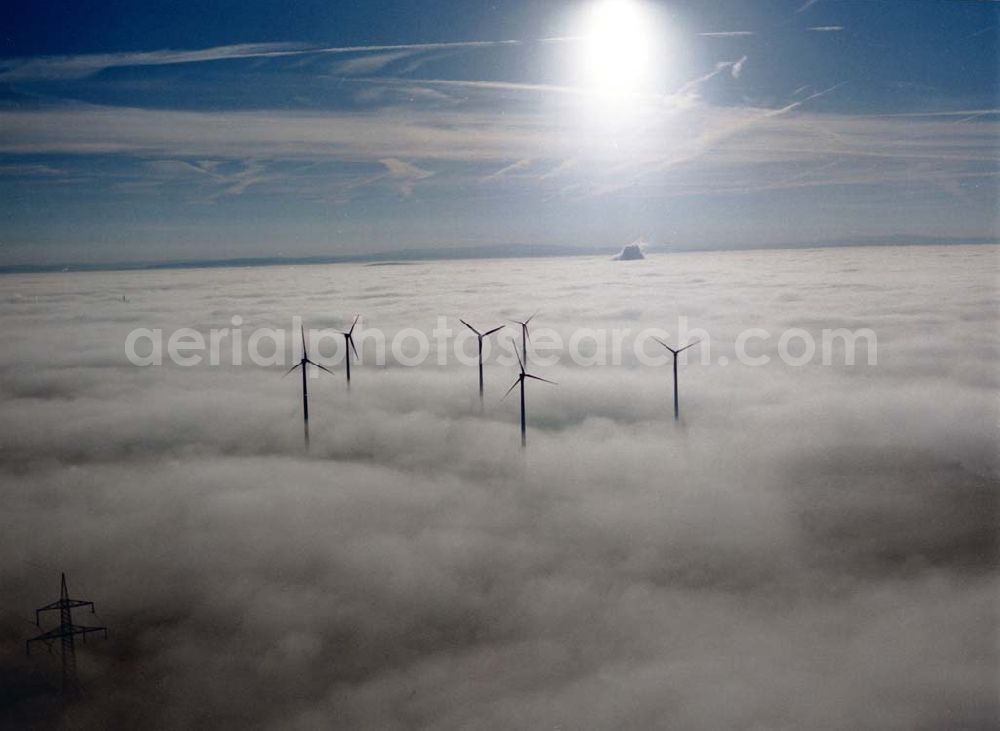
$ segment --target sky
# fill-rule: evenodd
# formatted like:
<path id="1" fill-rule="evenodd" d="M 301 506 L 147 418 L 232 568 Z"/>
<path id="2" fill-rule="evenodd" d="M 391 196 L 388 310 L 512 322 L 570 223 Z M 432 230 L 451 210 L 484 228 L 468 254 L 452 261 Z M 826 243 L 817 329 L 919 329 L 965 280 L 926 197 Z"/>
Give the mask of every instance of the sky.
<path id="1" fill-rule="evenodd" d="M 0 726 L 14 728 L 510 729 L 520 728 L 679 728 L 858 729 L 995 728 L 1000 714 L 997 695 L 998 409 L 997 246 L 926 246 L 658 254 L 627 264 L 598 257 L 429 262 L 398 266 L 339 265 L 6 275 L 0 311 L 0 587 Z M 408 367 L 391 352 L 381 367 L 368 340 L 346 390 L 340 338 L 309 351 L 334 374 L 311 371 L 311 450 L 303 450 L 300 382 L 278 365 L 222 364 L 133 366 L 122 347 L 133 328 L 193 328 L 205 335 L 241 316 L 244 345 L 263 326 L 289 333 L 295 315 L 309 328 L 345 328 L 359 312 L 362 332 L 430 331 L 439 315 L 460 332 L 459 316 L 484 329 L 508 323 L 492 342 L 507 349 L 518 333 L 507 321 L 535 309 L 530 369 L 559 385 L 528 384 L 528 449 L 519 447 L 517 398 L 501 399 L 517 368 L 488 358 L 484 411 L 479 411 L 476 367 L 451 359 Z M 680 316 L 711 337 L 680 364 L 681 421 L 671 418 L 671 369 L 626 358 L 615 368 L 541 359 L 542 331 L 667 329 L 672 343 Z M 26 658 L 23 641 L 38 633 L 32 609 L 55 600 L 63 570 L 73 596 L 96 601 L 96 615 L 74 613 L 78 623 L 108 626 L 110 635 L 79 645 L 78 666 L 86 692 L 75 704 L 58 701 L 58 653 L 38 644 Z M 776 356 L 776 334 L 786 329 L 870 328 L 878 335 L 877 362 L 790 365 Z M 754 368 L 732 360 L 737 334 L 755 326 L 775 335 L 758 346 L 771 362 Z M 295 352 L 290 337 L 280 351 L 287 364 Z"/>
<path id="2" fill-rule="evenodd" d="M 983 0 L 718 0 L 566 2 L 261 2 L 53 2 L 5 4 L 0 63 L 0 264 L 334 255 L 422 248 L 515 244 L 615 247 L 639 238 L 668 249 L 749 247 L 918 236 L 945 241 L 994 240 L 997 232 L 998 3 Z"/>

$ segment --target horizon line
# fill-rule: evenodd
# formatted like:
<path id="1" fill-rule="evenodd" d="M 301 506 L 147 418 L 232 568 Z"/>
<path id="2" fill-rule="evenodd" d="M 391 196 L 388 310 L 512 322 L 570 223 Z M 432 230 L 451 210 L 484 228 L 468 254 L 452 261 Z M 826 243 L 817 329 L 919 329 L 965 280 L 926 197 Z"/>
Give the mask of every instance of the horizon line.
<path id="1" fill-rule="evenodd" d="M 614 255 L 630 244 L 615 245 L 579 246 L 547 244 L 499 244 L 432 249 L 416 249 L 347 254 L 284 256 L 255 256 L 216 258 L 182 258 L 170 260 L 132 260 L 105 262 L 73 262 L 0 264 L 0 275 L 163 270 L 317 265 L 328 264 L 362 264 L 401 265 L 435 261 L 596 256 Z M 959 246 L 1000 245 L 1000 237 L 932 237 L 916 235 L 895 234 L 847 239 L 751 245 L 743 247 L 703 245 L 697 246 L 646 245 L 645 254 L 675 254 L 709 252 L 737 252 L 799 249 L 803 250 L 903 246 Z"/>

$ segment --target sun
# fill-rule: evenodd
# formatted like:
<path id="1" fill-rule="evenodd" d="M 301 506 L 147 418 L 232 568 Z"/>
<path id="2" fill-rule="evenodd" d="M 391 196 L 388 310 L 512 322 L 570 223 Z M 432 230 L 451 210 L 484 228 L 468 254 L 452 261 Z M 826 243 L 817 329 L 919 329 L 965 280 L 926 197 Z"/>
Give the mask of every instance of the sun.
<path id="1" fill-rule="evenodd" d="M 582 65 L 587 83 L 604 93 L 612 95 L 626 95 L 641 90 L 650 76 L 651 49 L 650 22 L 641 4 L 632 0 L 598 0 L 589 8 L 584 39 Z"/>

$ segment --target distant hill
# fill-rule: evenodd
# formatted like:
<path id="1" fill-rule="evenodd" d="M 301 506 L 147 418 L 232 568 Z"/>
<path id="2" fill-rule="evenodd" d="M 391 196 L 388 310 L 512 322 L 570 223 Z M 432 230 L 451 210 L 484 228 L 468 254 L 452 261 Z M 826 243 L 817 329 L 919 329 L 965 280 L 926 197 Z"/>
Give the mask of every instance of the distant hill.
<path id="1" fill-rule="evenodd" d="M 0 265 L 0 273 L 60 272 L 65 271 L 116 271 L 273 266 L 349 263 L 377 263 L 396 264 L 423 261 L 502 258 L 579 256 L 594 256 L 614 253 L 612 247 L 598 248 L 532 244 L 512 244 L 475 247 L 420 249 L 341 255 L 290 257 L 247 257 L 220 259 L 188 259 L 168 261 L 149 261 L 98 263 L 22 264 Z"/>
<path id="2" fill-rule="evenodd" d="M 409 263 L 420 261 L 575 256 L 609 256 L 618 253 L 620 257 L 625 251 L 616 246 L 566 246 L 535 244 L 506 244 L 447 248 L 421 249 L 341 255 L 293 257 L 248 257 L 221 259 L 191 259 L 168 261 L 146 261 L 98 263 L 20 264 L 0 265 L 0 274 L 76 271 L 117 271 L 272 266 L 349 263 L 384 263 L 388 264 Z M 895 235 L 883 237 L 867 237 L 746 247 L 752 249 L 824 248 L 829 247 L 923 245 L 978 245 L 999 243 L 996 238 L 945 238 L 921 236 Z M 744 247 L 704 245 L 696 247 L 673 244 L 646 247 L 647 252 L 662 253 L 687 251 L 740 250 Z"/>
<path id="3" fill-rule="evenodd" d="M 928 246 L 951 245 L 993 245 L 1000 244 L 1000 237 L 955 237 L 951 238 L 901 234 L 896 235 L 846 238 L 793 242 L 781 242 L 767 245 L 727 246 L 709 244 L 689 246 L 681 244 L 653 245 L 643 248 L 647 252 L 661 253 L 687 251 L 699 251 L 797 249 L 855 247 L 890 246 Z"/>
<path id="4" fill-rule="evenodd" d="M 645 259 L 643 252 L 643 246 L 638 243 L 635 243 L 624 246 L 622 250 L 612 259 L 618 261 L 628 261 L 641 260 Z"/>

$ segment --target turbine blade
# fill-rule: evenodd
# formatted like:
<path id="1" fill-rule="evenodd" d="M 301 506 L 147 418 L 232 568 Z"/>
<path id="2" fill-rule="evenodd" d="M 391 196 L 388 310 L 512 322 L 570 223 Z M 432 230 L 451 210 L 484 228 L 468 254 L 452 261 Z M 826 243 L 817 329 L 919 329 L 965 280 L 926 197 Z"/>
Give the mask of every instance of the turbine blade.
<path id="1" fill-rule="evenodd" d="M 355 327 L 360 318 L 360 315 L 356 315 L 356 316 L 352 324 L 352 325 L 347 334 L 350 335 L 352 334 Z"/>
<path id="2" fill-rule="evenodd" d="M 525 327 L 538 313 L 539 315 L 539 311 L 537 311 L 531 315 L 524 323 Z"/>
<path id="3" fill-rule="evenodd" d="M 501 325 L 486 332 L 482 334 L 482 337 L 486 337 L 490 335 L 503 329 L 504 327 L 505 326 Z"/>
<path id="4" fill-rule="evenodd" d="M 312 364 L 316 367 L 332 375 L 334 375 L 334 373 L 329 369 L 322 365 L 309 361 Z"/>
<path id="5" fill-rule="evenodd" d="M 302 345 L 303 351 L 303 355 L 307 360 L 308 357 L 306 345 L 306 341 L 304 333 L 304 325 L 300 325 L 301 331 Z"/>
<path id="6" fill-rule="evenodd" d="M 698 340 L 683 347 L 676 351 L 678 354 L 692 347 L 693 347 L 701 342 L 701 340 Z"/>
<path id="7" fill-rule="evenodd" d="M 289 369 L 289 370 L 284 373 L 282 377 L 284 377 L 288 375 L 292 372 L 297 368 L 298 368 L 303 364 L 299 363 L 294 365 Z"/>
<path id="8" fill-rule="evenodd" d="M 504 395 L 501 400 L 501 401 L 505 400 L 508 395 L 521 383 L 521 377 L 518 378 L 514 383 L 508 390 Z"/>
<path id="9" fill-rule="evenodd" d="M 520 368 L 522 376 L 525 372 L 525 368 L 524 364 L 521 359 L 520 355 L 515 344 L 514 351 L 515 355 L 517 358 Z"/>
<path id="10" fill-rule="evenodd" d="M 530 374 L 524 374 L 524 377 L 530 378 L 554 385 L 558 385 L 556 382 L 546 379 Z"/>
<path id="11" fill-rule="evenodd" d="M 353 351 L 356 358 L 360 359 L 358 352 L 354 343 L 352 335 L 349 332 L 346 336 L 347 341 Z"/>
<path id="12" fill-rule="evenodd" d="M 653 337 L 653 339 L 660 344 L 665 348 L 675 355 L 679 352 L 675 350 L 658 338 Z"/>
<path id="13" fill-rule="evenodd" d="M 476 334 L 481 337 L 481 333 L 463 319 L 460 318 L 460 322 Z"/>

